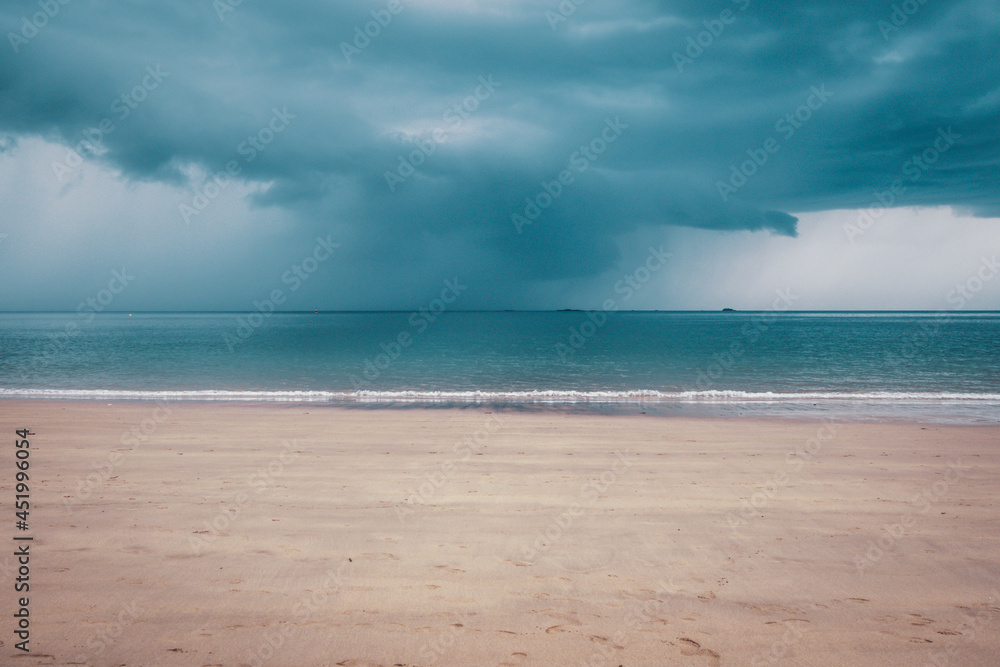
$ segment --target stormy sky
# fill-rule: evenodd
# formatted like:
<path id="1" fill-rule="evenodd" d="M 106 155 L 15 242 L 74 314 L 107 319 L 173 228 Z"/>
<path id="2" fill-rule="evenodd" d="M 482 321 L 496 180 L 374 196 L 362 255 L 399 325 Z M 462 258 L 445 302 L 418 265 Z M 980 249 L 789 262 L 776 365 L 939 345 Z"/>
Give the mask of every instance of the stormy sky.
<path id="1" fill-rule="evenodd" d="M 287 309 L 410 309 L 424 304 L 455 278 L 467 286 L 456 308 L 597 308 L 624 276 L 645 278 L 626 307 L 657 309 L 767 308 L 778 290 L 793 290 L 802 309 L 949 309 L 948 293 L 978 275 L 980 287 L 966 309 L 1000 309 L 1000 281 L 985 278 L 1000 247 L 1000 4 L 978 0 L 906 2 L 716 0 L 711 2 L 428 0 L 358 2 L 202 0 L 166 3 L 86 0 L 18 0 L 0 8 L 0 310 L 73 310 L 124 271 L 126 282 L 109 310 L 243 310 L 281 288 Z M 642 271 L 653 251 L 671 256 L 650 273 Z"/>

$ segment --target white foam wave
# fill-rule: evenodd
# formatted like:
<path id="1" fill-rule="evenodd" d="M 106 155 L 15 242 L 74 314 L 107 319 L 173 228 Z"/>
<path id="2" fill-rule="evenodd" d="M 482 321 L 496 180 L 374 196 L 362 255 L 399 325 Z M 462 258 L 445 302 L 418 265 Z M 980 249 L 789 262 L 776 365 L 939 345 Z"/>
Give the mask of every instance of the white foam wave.
<path id="1" fill-rule="evenodd" d="M 512 391 L 427 391 L 420 390 L 388 391 L 361 390 L 357 391 L 311 391 L 159 390 L 61 389 L 26 389 L 0 388 L 0 398 L 48 398 L 94 400 L 107 399 L 132 400 L 256 401 L 288 401 L 311 402 L 336 401 L 363 402 L 411 402 L 430 401 L 463 402 L 505 401 L 550 402 L 608 402 L 631 401 L 731 403 L 761 402 L 849 401 L 898 403 L 903 402 L 1000 401 L 1000 393 L 948 392 L 758 392 L 730 390 L 682 391 L 665 391 L 640 389 L 615 391 L 544 390 Z"/>

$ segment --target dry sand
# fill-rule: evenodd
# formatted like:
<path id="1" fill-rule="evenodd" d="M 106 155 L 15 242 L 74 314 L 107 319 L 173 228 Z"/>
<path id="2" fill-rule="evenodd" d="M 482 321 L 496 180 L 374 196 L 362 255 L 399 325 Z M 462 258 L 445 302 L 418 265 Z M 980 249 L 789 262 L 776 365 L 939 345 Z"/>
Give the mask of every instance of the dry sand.
<path id="1" fill-rule="evenodd" d="M 0 422 L 12 440 L 15 428 L 31 428 L 30 531 L 15 531 L 12 505 L 15 448 L 8 446 L 1 484 L 7 536 L 30 534 L 30 655 L 15 650 L 14 541 L 0 558 L 3 609 L 0 660 L 3 664 L 172 665 L 961 665 L 1000 665 L 1000 427 L 855 424 L 498 412 L 479 410 L 343 410 L 318 405 L 174 404 L 31 401 L 0 401 Z"/>

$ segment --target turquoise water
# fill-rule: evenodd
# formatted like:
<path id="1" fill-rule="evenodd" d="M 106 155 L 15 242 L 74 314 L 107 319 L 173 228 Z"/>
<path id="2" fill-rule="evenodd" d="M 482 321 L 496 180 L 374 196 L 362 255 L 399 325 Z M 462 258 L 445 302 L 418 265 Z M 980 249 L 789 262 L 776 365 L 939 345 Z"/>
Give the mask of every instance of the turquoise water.
<path id="1" fill-rule="evenodd" d="M 908 413 L 949 414 L 995 421 L 1000 413 L 1000 313 L 814 313 L 572 312 L 337 313 L 231 314 L 0 314 L 0 395 L 14 397 L 251 399 L 383 403 L 439 402 L 469 404 L 486 401 L 527 404 L 636 403 L 665 410 L 680 406 L 717 412 L 836 410 L 883 416 Z"/>

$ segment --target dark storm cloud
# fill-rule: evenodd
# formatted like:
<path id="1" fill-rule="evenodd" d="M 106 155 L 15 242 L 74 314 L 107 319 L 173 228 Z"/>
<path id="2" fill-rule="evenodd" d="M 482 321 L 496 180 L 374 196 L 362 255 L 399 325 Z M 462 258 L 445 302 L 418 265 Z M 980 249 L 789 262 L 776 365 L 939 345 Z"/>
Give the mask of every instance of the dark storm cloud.
<path id="1" fill-rule="evenodd" d="M 351 271 L 372 273 L 373 296 L 410 274 L 435 282 L 453 270 L 514 294 L 530 283 L 598 275 L 622 260 L 617 239 L 638 229 L 671 225 L 795 234 L 794 212 L 866 207 L 897 178 L 908 186 L 896 205 L 950 205 L 982 215 L 1000 216 L 996 139 L 1000 130 L 1000 9 L 994 3 L 966 2 L 600 2 L 383 1 L 370 3 L 215 1 L 157 3 L 56 0 L 42 5 L 58 8 L 33 35 L 23 22 L 41 11 L 37 2 L 5 3 L 0 12 L 0 131 L 15 137 L 35 135 L 74 147 L 106 117 L 115 125 L 89 159 L 113 166 L 135 181 L 171 183 L 200 193 L 211 176 L 235 160 L 239 180 L 269 184 L 251 196 L 255 205 L 291 213 L 299 229 L 246 255 L 261 257 L 321 231 L 338 230 Z M 216 214 L 212 201 L 193 223 Z M 247 137 L 274 140 L 257 149 Z M 942 151 L 941 134 L 958 138 Z"/>

